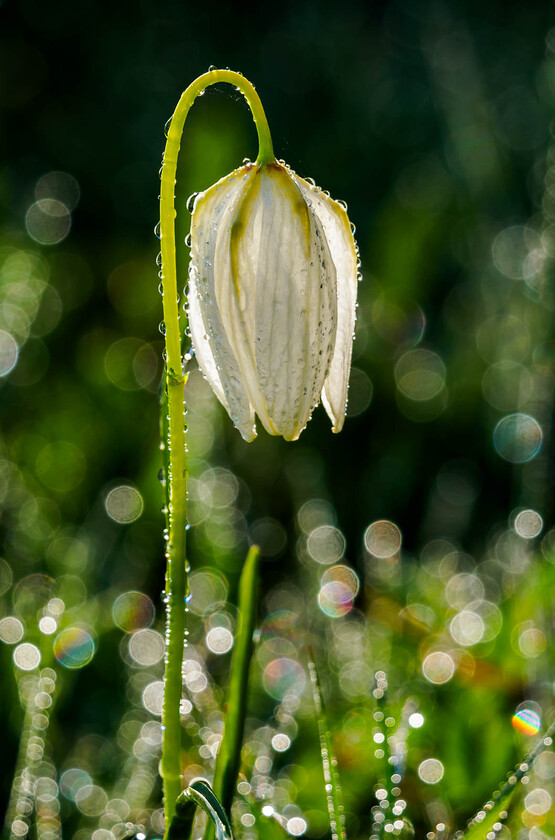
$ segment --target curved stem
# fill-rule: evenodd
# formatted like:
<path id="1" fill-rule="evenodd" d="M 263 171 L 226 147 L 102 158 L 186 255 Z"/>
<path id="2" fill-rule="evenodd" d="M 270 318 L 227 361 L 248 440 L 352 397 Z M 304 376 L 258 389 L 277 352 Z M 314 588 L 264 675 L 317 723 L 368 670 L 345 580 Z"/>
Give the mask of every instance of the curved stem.
<path id="1" fill-rule="evenodd" d="M 182 693 L 182 665 L 185 636 L 185 601 L 188 591 L 186 550 L 187 504 L 187 470 L 184 413 L 184 387 L 187 377 L 183 374 L 176 268 L 175 233 L 175 190 L 178 156 L 185 119 L 196 97 L 209 86 L 221 82 L 230 83 L 243 93 L 249 105 L 257 128 L 259 143 L 258 165 L 263 165 L 275 161 L 269 128 L 260 99 L 253 86 L 240 74 L 227 70 L 213 70 L 197 78 L 181 96 L 169 126 L 161 176 L 160 231 L 162 261 L 163 309 L 165 328 L 168 448 L 169 526 L 166 581 L 167 603 L 167 644 L 163 715 L 163 740 L 161 770 L 164 786 L 166 829 L 167 834 L 175 808 L 176 799 L 181 792 L 181 738 L 180 705 Z"/>

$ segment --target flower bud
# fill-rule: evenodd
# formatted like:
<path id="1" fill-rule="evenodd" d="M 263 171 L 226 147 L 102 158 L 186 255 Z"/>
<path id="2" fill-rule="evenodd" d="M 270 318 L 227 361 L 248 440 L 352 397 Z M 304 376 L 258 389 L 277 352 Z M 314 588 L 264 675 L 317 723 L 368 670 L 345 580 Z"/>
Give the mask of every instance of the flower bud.
<path id="1" fill-rule="evenodd" d="M 356 303 L 357 279 L 357 250 L 345 208 L 279 162 L 260 165 L 247 163 L 196 197 L 192 217 L 189 280 L 189 316 L 191 335 L 199 367 L 245 440 L 250 441 L 256 436 L 255 413 L 269 433 L 292 441 L 298 438 L 321 398 L 336 433 L 341 430 L 345 416 Z"/>

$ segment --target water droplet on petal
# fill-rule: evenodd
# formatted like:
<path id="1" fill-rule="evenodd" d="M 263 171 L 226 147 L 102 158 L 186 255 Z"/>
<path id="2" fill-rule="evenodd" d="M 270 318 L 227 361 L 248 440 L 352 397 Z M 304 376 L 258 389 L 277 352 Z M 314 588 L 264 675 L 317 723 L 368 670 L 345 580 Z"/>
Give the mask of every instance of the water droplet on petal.
<path id="1" fill-rule="evenodd" d="M 194 207 L 196 199 L 199 194 L 198 192 L 193 192 L 188 198 L 186 204 L 186 208 L 188 212 L 192 214 L 194 210 Z"/>

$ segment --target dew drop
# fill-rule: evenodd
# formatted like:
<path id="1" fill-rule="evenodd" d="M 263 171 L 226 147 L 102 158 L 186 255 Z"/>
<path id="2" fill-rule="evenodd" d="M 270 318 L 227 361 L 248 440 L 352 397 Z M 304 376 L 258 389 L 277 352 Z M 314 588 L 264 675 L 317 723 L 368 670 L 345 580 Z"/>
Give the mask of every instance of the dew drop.
<path id="1" fill-rule="evenodd" d="M 187 200 L 186 204 L 186 208 L 188 212 L 192 214 L 194 210 L 194 207 L 196 199 L 199 194 L 198 192 L 195 192 L 191 194 Z"/>
<path id="2" fill-rule="evenodd" d="M 164 337 L 166 334 L 166 326 L 164 321 L 161 321 L 159 325 L 159 331 Z"/>
<path id="3" fill-rule="evenodd" d="M 191 233 L 188 233 L 185 238 L 184 240 L 185 244 L 188 248 L 191 248 L 192 244 L 192 240 Z"/>
<path id="4" fill-rule="evenodd" d="M 155 226 L 154 229 L 154 235 L 159 239 L 161 239 L 161 230 L 160 221 L 158 221 Z"/>

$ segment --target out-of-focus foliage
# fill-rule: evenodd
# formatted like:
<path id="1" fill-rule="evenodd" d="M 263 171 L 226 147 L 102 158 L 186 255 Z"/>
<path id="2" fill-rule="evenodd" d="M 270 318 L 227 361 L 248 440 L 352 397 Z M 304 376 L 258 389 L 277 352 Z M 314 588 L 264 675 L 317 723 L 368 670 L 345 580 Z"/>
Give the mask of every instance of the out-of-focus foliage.
<path id="1" fill-rule="evenodd" d="M 163 828 L 158 776 L 163 655 L 163 556 L 158 409 L 162 349 L 155 236 L 163 129 L 182 89 L 211 64 L 239 69 L 257 85 L 267 111 L 277 154 L 349 204 L 363 263 L 348 420 L 341 435 L 332 437 L 321 408 L 296 445 L 264 435 L 247 446 L 231 426 L 192 362 L 187 391 L 190 463 L 190 643 L 184 667 L 184 780 L 210 775 L 222 728 L 222 703 L 237 620 L 236 584 L 249 541 L 262 546 L 261 627 L 253 664 L 241 779 L 232 815 L 238 837 L 325 836 L 330 829 L 305 649 L 314 647 L 341 776 L 348 834 L 354 838 L 383 833 L 386 744 L 396 757 L 392 820 L 412 819 L 418 835 L 463 827 L 534 741 L 535 715 L 542 734 L 551 720 L 549 645 L 554 564 L 552 437 L 554 359 L 555 151 L 550 130 L 555 92 L 555 38 L 551 5 L 485 3 L 343 2 L 297 0 L 242 16 L 233 4 L 54 3 L 23 0 L 0 7 L 0 496 L 2 527 L 0 570 L 0 709 L 4 731 L 2 789 L 7 836 L 118 840 L 136 824 L 155 837 Z M 188 232 L 187 198 L 256 153 L 254 129 L 242 97 L 222 86 L 199 99 L 186 126 L 179 176 L 178 240 Z M 538 840 L 555 834 L 552 804 L 553 753 L 542 752 L 498 837 Z M 177 259 L 184 285 L 189 251 L 183 244 Z"/>

